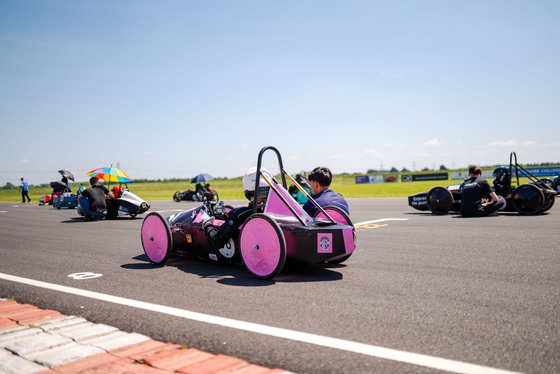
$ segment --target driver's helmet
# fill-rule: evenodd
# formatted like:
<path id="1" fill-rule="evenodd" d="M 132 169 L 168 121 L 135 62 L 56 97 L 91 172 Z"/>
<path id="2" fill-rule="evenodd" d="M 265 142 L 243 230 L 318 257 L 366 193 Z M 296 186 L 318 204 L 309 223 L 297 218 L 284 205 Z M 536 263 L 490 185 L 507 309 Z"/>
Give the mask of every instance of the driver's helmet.
<path id="1" fill-rule="evenodd" d="M 256 179 L 257 173 L 257 167 L 251 167 L 243 176 L 243 188 L 246 198 L 250 200 L 253 195 L 254 197 Z M 268 186 L 261 176 L 259 180 L 259 189 L 262 193 L 264 190 L 268 191 Z M 269 180 L 273 180 L 272 176 L 268 170 L 264 168 L 261 168 L 261 172 L 267 176 Z"/>
<path id="2" fill-rule="evenodd" d="M 496 168 L 493 172 L 494 182 L 494 186 L 501 188 L 509 187 L 511 184 L 511 174 L 509 168 L 505 166 L 501 166 Z"/>

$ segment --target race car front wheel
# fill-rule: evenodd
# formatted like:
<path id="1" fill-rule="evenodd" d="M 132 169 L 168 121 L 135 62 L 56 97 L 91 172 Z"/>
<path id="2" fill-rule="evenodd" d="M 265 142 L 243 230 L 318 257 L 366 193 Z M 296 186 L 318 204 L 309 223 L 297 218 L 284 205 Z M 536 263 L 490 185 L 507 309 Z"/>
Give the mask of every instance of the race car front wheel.
<path id="1" fill-rule="evenodd" d="M 153 263 L 158 264 L 163 264 L 166 262 L 172 251 L 173 246 L 171 232 L 167 221 L 159 214 L 155 212 L 150 212 L 145 218 L 142 224 L 141 233 L 141 239 L 144 251 L 149 260 Z"/>
<path id="2" fill-rule="evenodd" d="M 447 188 L 443 187 L 433 187 L 428 193 L 426 201 L 428 207 L 433 214 L 441 215 L 445 214 L 449 212 L 453 204 L 454 199 L 452 194 Z"/>
<path id="3" fill-rule="evenodd" d="M 279 273 L 282 269 L 285 263 L 286 257 L 286 247 L 285 238 L 281 229 L 277 222 L 271 218 L 263 214 L 257 213 L 248 218 L 245 222 L 240 234 L 239 241 L 240 251 L 243 262 L 247 270 L 254 276 L 261 279 L 270 279 Z"/>

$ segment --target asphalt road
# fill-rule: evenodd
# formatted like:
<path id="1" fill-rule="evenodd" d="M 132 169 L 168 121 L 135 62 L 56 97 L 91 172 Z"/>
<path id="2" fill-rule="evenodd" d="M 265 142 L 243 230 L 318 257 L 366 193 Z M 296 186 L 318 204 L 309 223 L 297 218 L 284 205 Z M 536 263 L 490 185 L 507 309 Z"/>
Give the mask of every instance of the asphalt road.
<path id="1" fill-rule="evenodd" d="M 75 211 L 34 204 L 0 203 L 0 296 L 73 315 L 85 316 L 88 320 L 148 335 L 155 339 L 183 344 L 216 354 L 223 353 L 269 367 L 279 367 L 299 373 L 413 373 L 455 372 L 490 372 L 494 369 L 532 373 L 560 373 L 560 207 L 554 206 L 547 214 L 528 217 L 507 213 L 497 217 L 464 219 L 455 215 L 437 216 L 413 210 L 403 198 L 349 200 L 352 220 L 357 225 L 358 248 L 345 264 L 287 268 L 272 281 L 254 280 L 243 267 L 187 258 L 172 259 L 163 267 L 151 265 L 144 254 L 140 240 L 142 217 L 84 223 Z M 153 201 L 151 211 L 159 211 L 165 216 L 196 205 L 187 202 Z"/>

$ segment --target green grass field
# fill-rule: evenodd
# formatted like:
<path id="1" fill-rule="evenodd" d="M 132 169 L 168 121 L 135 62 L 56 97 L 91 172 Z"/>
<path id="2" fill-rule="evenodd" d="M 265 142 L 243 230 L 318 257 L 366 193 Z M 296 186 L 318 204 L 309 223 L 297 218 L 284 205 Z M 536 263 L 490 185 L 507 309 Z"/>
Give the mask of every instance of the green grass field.
<path id="1" fill-rule="evenodd" d="M 428 190 L 436 186 L 445 186 L 458 183 L 462 181 L 449 180 L 439 181 L 401 182 L 373 184 L 355 184 L 355 175 L 335 175 L 333 180 L 331 188 L 347 198 L 369 198 L 392 197 L 406 197 L 416 193 Z M 161 182 L 129 183 L 129 190 L 145 200 L 172 200 L 173 194 L 177 191 L 183 191 L 187 189 L 194 189 L 194 185 L 187 182 L 175 182 L 163 181 Z M 211 181 L 212 188 L 217 191 L 221 200 L 233 200 L 244 199 L 241 177 L 233 179 L 218 179 Z M 21 194 L 19 189 L 13 190 L 0 190 L 0 202 L 21 202 Z M 33 202 L 38 202 L 40 197 L 51 193 L 52 189 L 48 187 L 35 187 L 31 186 L 29 195 Z M 79 188 L 79 184 L 70 183 L 74 192 Z M 521 179 L 520 183 L 525 183 L 527 179 Z"/>

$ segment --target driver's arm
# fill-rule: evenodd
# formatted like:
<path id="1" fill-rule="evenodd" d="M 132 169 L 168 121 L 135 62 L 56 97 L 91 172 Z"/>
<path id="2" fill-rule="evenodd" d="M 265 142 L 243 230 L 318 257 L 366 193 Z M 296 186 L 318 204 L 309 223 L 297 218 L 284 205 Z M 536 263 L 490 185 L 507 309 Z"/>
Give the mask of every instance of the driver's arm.
<path id="1" fill-rule="evenodd" d="M 112 192 L 108 192 L 107 195 L 108 196 L 112 199 L 115 199 L 115 197 L 113 193 Z"/>

